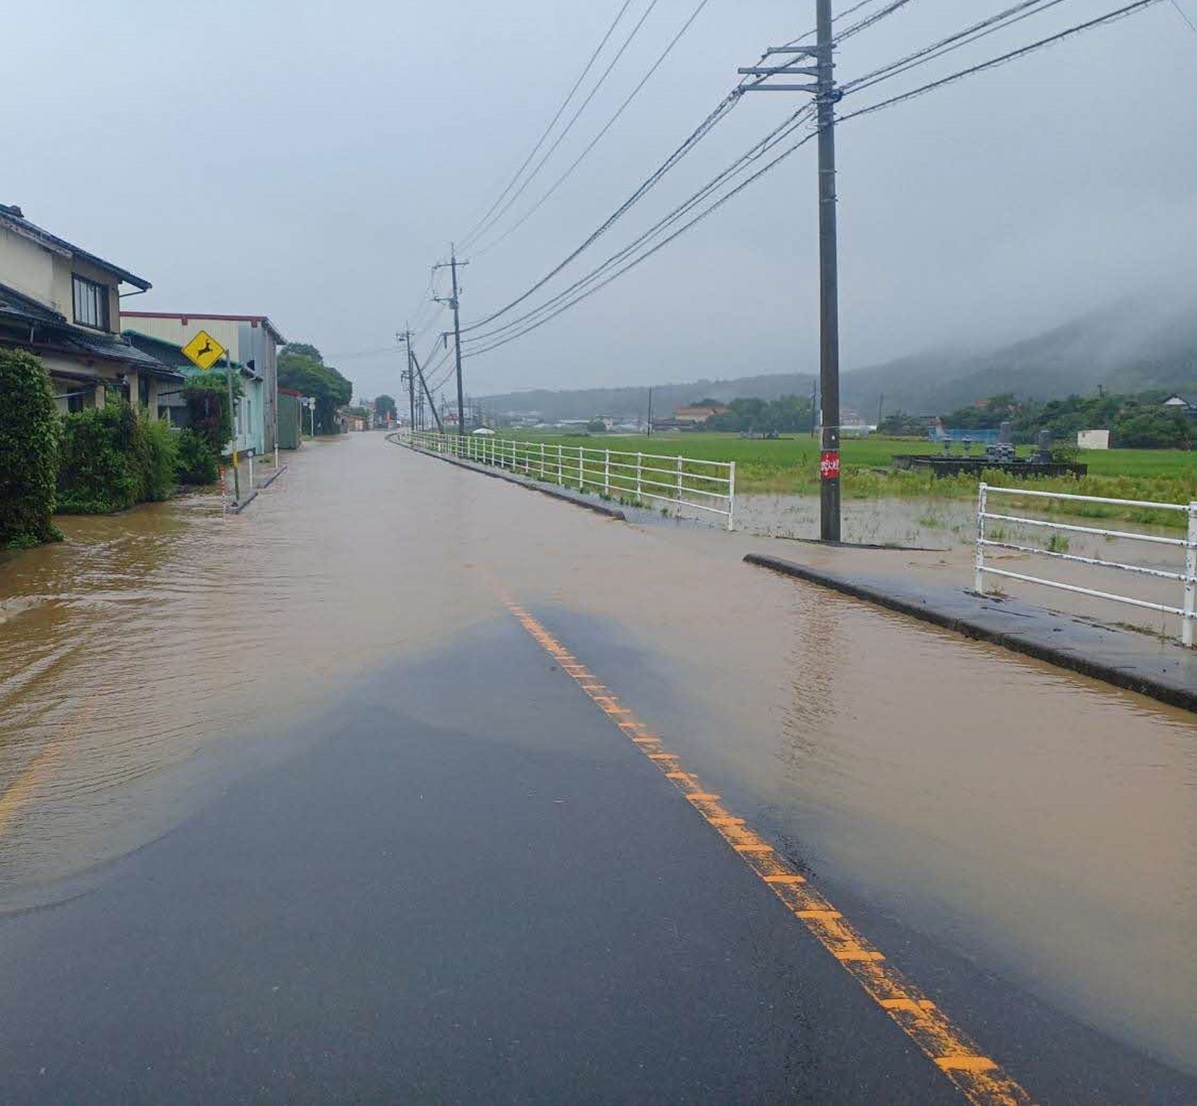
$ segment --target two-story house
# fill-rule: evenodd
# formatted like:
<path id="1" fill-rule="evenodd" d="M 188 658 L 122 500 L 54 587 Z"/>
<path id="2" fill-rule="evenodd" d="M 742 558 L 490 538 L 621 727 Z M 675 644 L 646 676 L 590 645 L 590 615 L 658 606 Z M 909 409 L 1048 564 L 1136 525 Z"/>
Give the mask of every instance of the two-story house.
<path id="1" fill-rule="evenodd" d="M 260 419 L 262 428 L 258 452 L 274 451 L 277 440 L 278 382 L 276 361 L 277 349 L 287 342 L 267 316 L 259 315 L 199 314 L 138 311 L 123 312 L 125 329 L 182 347 L 203 329 L 229 351 L 234 360 L 261 379 Z M 247 426 L 257 418 L 245 420 Z"/>
<path id="2" fill-rule="evenodd" d="M 120 289 L 125 285 L 142 292 L 152 287 L 148 281 L 70 243 L 27 220 L 19 207 L 0 204 L 0 344 L 28 350 L 43 359 L 62 411 L 76 411 L 104 403 L 110 391 L 144 407 L 156 418 L 159 392 L 177 388 L 183 379 L 180 373 L 122 339 Z"/>

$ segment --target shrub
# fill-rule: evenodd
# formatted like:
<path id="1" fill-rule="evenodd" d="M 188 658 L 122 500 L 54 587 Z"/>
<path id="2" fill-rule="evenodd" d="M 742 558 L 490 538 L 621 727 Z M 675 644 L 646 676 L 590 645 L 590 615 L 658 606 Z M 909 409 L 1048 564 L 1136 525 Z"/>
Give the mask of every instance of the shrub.
<path id="1" fill-rule="evenodd" d="M 191 375 L 181 392 L 188 408 L 188 424 L 211 446 L 217 457 L 221 456 L 233 436 L 234 427 L 228 392 L 227 374 L 220 372 L 210 372 L 201 376 Z M 244 393 L 240 379 L 235 377 L 233 383 L 235 397 L 239 397 Z"/>
<path id="2" fill-rule="evenodd" d="M 139 483 L 137 494 L 137 501 L 160 501 L 169 497 L 175 488 L 176 480 L 176 465 L 179 447 L 176 434 L 165 421 L 151 420 L 143 409 L 137 420 L 134 436 L 134 463 Z"/>
<path id="3" fill-rule="evenodd" d="M 189 426 L 179 433 L 176 463 L 176 475 L 180 484 L 205 485 L 213 483 L 217 480 L 219 472 L 219 453 L 201 433 Z"/>
<path id="4" fill-rule="evenodd" d="M 59 510 L 66 513 L 99 514 L 122 510 L 134 504 L 143 485 L 134 462 L 137 416 L 128 404 L 121 402 L 68 415 L 63 420 L 62 462 L 58 478 Z"/>
<path id="5" fill-rule="evenodd" d="M 23 351 L 0 348 L 0 546 L 24 547 L 61 539 L 62 535 L 52 523 L 54 509 L 61 428 L 47 373 L 41 360 Z"/>

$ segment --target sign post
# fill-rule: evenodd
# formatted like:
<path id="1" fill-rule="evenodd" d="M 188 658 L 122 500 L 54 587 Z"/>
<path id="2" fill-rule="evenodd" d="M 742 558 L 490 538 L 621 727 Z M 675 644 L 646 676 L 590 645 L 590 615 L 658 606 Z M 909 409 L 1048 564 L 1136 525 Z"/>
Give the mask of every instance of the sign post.
<path id="1" fill-rule="evenodd" d="M 226 363 L 228 397 L 230 418 L 233 424 L 231 453 L 234 479 L 234 503 L 239 505 L 240 497 L 238 459 L 236 444 L 235 406 L 232 362 L 228 350 L 204 330 L 201 330 L 182 347 L 182 352 L 203 372 L 209 371 L 223 355 Z M 222 475 L 222 505 L 225 492 L 225 483 Z"/>

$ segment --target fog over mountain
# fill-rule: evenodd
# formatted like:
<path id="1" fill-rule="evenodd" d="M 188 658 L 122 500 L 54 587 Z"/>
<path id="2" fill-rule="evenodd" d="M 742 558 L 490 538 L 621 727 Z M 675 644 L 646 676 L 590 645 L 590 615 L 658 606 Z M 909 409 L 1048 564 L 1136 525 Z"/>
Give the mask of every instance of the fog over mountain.
<path id="1" fill-rule="evenodd" d="M 1135 392 L 1158 388 L 1197 396 L 1197 303 L 1196 295 L 1188 306 L 1178 305 L 1179 296 L 1170 293 L 1159 297 L 1124 301 L 1022 340 L 986 349 L 943 348 L 843 373 L 842 402 L 867 418 L 874 417 L 881 400 L 886 412 L 901 410 L 916 414 L 937 414 L 1005 391 L 1037 400 L 1098 391 Z M 647 387 L 517 392 L 484 397 L 488 410 L 538 412 L 547 420 L 587 418 L 597 414 L 643 418 L 647 409 Z M 726 401 L 741 395 L 770 399 L 787 394 L 810 395 L 814 373 L 768 373 L 760 375 L 655 385 L 653 401 L 657 415 L 704 398 Z"/>

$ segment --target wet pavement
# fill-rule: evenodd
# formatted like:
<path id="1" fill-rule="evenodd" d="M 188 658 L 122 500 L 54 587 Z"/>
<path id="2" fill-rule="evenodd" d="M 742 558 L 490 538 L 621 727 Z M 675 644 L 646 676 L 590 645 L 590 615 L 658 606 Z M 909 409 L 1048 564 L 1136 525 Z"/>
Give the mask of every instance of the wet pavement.
<path id="1" fill-rule="evenodd" d="M 1193 964 L 1197 771 L 1191 715 L 740 563 L 761 541 L 691 528 L 621 524 L 360 435 L 305 447 L 245 514 L 223 520 L 211 496 L 144 508 L 115 519 L 65 519 L 68 543 L 0 561 L 0 965 L 6 1054 L 18 1057 L 6 1101 L 524 1099 L 660 1100 L 931 1101 L 953 1089 L 785 910 L 562 672 L 553 670 L 505 608 L 504 595 L 535 612 L 686 761 L 1040 1102 L 1191 1102 L 1197 1097 Z"/>
<path id="2" fill-rule="evenodd" d="M 982 596 L 964 589 L 931 589 L 897 575 L 863 575 L 815 569 L 784 558 L 760 554 L 748 554 L 748 563 L 811 582 L 977 639 L 984 640 L 1190 711 L 1197 711 L 1197 653 L 1175 642 L 1089 623 L 1006 597 Z"/>

